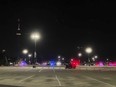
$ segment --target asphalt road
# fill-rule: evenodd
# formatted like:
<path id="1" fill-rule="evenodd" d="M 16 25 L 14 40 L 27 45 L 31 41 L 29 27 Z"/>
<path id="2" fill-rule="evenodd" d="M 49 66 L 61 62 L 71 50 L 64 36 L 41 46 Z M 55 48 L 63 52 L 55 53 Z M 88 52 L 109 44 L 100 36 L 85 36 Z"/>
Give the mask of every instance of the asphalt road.
<path id="1" fill-rule="evenodd" d="M 26 68 L 8 67 L 6 68 L 0 68 L 0 87 L 60 87 L 58 86 L 67 87 L 116 87 L 116 71 L 96 71 L 74 70 L 75 69 L 71 70 L 67 69 L 68 70 L 62 69 L 56 69 L 52 68 L 48 69 L 42 68 L 31 68 L 33 67 Z"/>

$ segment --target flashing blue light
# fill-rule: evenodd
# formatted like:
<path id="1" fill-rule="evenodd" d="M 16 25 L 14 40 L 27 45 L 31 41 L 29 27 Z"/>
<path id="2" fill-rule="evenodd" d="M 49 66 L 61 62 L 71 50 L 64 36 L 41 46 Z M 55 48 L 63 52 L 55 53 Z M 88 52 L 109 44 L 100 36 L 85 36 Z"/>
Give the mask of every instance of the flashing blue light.
<path id="1" fill-rule="evenodd" d="M 55 61 L 50 61 L 50 66 L 54 67 L 56 63 Z"/>
<path id="2" fill-rule="evenodd" d="M 25 61 L 21 61 L 19 65 L 20 66 L 27 66 L 27 63 Z"/>

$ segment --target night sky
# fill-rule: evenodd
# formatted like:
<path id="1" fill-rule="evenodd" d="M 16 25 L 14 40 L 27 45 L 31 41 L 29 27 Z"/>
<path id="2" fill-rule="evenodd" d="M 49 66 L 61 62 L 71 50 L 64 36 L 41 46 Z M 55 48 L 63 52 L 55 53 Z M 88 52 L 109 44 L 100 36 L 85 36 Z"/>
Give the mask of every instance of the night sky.
<path id="1" fill-rule="evenodd" d="M 22 49 L 25 48 L 29 49 L 30 53 L 33 52 L 34 48 L 34 43 L 30 38 L 30 33 L 35 30 L 39 31 L 41 35 L 41 39 L 37 42 L 37 52 L 40 58 L 43 59 L 49 59 L 57 57 L 58 55 L 62 55 L 64 57 L 69 58 L 73 56 L 77 56 L 78 49 L 77 48 L 78 46 L 82 47 L 82 51 L 84 52 L 85 47 L 90 46 L 94 49 L 93 54 L 97 54 L 100 58 L 105 58 L 116 59 L 116 35 L 115 28 L 116 30 L 115 13 L 115 5 L 116 3 L 112 2 L 108 2 L 102 1 L 101 2 L 89 0 L 84 1 L 80 2 L 66 1 L 42 2 L 41 1 L 35 2 L 27 1 L 29 2 L 19 1 L 14 1 L 7 0 L 9 1 L 0 1 L 0 50 L 5 49 L 8 56 L 11 57 L 17 57 L 17 55 L 22 55 Z M 16 35 L 17 30 L 18 26 L 18 18 L 20 18 L 20 20 L 22 36 L 18 37 Z"/>

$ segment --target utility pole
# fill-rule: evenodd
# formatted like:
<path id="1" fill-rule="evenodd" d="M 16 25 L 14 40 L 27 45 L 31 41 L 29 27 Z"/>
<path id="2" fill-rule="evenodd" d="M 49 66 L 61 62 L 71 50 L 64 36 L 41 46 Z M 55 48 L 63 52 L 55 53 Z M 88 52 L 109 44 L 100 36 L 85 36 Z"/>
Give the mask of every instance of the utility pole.
<path id="1" fill-rule="evenodd" d="M 20 51 L 19 47 L 20 49 L 20 44 L 18 43 L 21 43 L 20 40 L 22 33 L 21 34 L 20 23 L 20 19 L 18 17 L 18 27 L 16 33 L 16 37 L 17 41 L 16 39 L 17 43 L 17 50 L 18 48 L 17 52 L 18 58 L 17 56 L 18 61 L 20 57 L 19 58 Z"/>

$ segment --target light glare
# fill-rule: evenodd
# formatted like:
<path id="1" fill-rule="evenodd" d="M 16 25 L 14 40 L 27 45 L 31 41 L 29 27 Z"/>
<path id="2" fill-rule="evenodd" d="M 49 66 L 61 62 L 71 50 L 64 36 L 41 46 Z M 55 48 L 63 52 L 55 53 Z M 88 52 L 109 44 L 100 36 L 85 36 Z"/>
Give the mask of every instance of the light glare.
<path id="1" fill-rule="evenodd" d="M 82 53 L 78 53 L 78 56 L 81 57 L 82 55 Z"/>
<path id="2" fill-rule="evenodd" d="M 32 57 L 32 54 L 28 54 L 28 57 Z"/>
<path id="3" fill-rule="evenodd" d="M 88 53 L 91 53 L 92 52 L 92 48 L 88 47 L 88 49 L 87 47 L 85 51 Z"/>
<path id="4" fill-rule="evenodd" d="M 24 54 L 27 54 L 28 52 L 27 48 L 26 50 L 25 48 L 23 51 Z"/>
<path id="5" fill-rule="evenodd" d="M 40 38 L 40 34 L 36 32 L 32 33 L 31 38 L 35 40 L 41 39 Z"/>
<path id="6" fill-rule="evenodd" d="M 56 64 L 57 66 L 61 66 L 61 62 L 59 60 Z"/>

